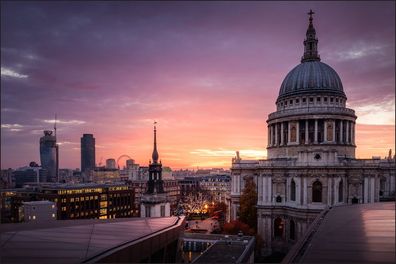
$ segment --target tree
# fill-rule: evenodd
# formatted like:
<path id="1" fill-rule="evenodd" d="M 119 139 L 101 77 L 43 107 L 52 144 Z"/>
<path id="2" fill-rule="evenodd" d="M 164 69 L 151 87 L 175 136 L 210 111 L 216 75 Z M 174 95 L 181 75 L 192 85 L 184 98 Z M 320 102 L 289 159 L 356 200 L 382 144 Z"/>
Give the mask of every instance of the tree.
<path id="1" fill-rule="evenodd" d="M 255 230 L 247 225 L 247 224 L 242 222 L 238 220 L 234 220 L 223 225 L 223 233 L 226 234 L 233 235 L 237 235 L 240 231 L 245 235 L 249 235 L 253 236 L 255 234 Z"/>
<path id="2" fill-rule="evenodd" d="M 213 214 L 218 211 L 222 211 L 222 213 L 226 214 L 227 210 L 227 204 L 226 204 L 223 202 L 214 202 L 214 204 L 209 206 L 208 212 L 211 217 L 215 215 Z"/>
<path id="3" fill-rule="evenodd" d="M 248 225 L 255 230 L 257 230 L 257 210 L 256 206 L 257 202 L 257 198 L 256 185 L 252 177 L 249 177 L 245 179 L 245 187 L 244 187 L 242 195 L 240 197 L 240 201 L 239 220 Z"/>

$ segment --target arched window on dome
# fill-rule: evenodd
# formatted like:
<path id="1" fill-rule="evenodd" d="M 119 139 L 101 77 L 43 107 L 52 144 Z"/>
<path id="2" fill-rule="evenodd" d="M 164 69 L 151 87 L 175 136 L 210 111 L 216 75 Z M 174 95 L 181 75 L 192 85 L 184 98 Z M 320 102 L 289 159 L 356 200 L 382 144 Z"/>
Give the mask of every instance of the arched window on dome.
<path id="1" fill-rule="evenodd" d="M 291 201 L 296 201 L 296 185 L 294 180 L 292 179 L 290 186 L 290 197 Z"/>
<path id="2" fill-rule="evenodd" d="M 339 183 L 338 190 L 338 202 L 343 202 L 343 183 L 342 179 Z"/>
<path id="3" fill-rule="evenodd" d="M 322 184 L 318 180 L 314 182 L 312 186 L 312 202 L 322 202 Z"/>
<path id="4" fill-rule="evenodd" d="M 291 125 L 290 132 L 291 133 L 290 137 L 290 141 L 292 142 L 296 142 L 296 125 L 292 123 Z"/>
<path id="5" fill-rule="evenodd" d="M 326 127 L 327 131 L 327 138 L 326 140 L 331 142 L 332 140 L 333 142 L 333 125 L 332 121 L 328 121 L 326 126 L 328 127 Z"/>

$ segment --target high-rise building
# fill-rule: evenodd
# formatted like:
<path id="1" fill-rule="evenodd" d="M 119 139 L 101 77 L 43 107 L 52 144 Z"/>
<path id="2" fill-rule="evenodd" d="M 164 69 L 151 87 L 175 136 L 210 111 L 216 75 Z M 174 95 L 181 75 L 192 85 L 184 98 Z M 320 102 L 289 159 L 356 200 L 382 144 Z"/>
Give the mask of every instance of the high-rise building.
<path id="1" fill-rule="evenodd" d="M 95 139 L 92 134 L 83 134 L 83 136 L 81 139 L 81 172 L 83 173 L 89 170 L 93 170 L 95 167 Z"/>
<path id="2" fill-rule="evenodd" d="M 106 162 L 106 168 L 111 169 L 116 169 L 116 163 L 115 159 L 111 158 L 109 159 L 107 159 Z"/>
<path id="3" fill-rule="evenodd" d="M 41 167 L 46 170 L 47 170 L 48 174 L 48 176 L 47 181 L 54 182 L 58 181 L 58 146 L 56 143 L 56 137 L 57 136 L 53 135 L 53 131 L 47 130 L 44 131 L 44 136 L 40 138 L 40 153 Z"/>

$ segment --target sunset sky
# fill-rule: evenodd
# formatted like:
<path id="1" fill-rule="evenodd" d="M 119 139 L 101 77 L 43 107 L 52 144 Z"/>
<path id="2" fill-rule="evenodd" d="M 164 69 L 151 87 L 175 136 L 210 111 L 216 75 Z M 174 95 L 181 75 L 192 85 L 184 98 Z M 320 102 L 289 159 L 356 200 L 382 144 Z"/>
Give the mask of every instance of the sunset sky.
<path id="1" fill-rule="evenodd" d="M 52 129 L 54 114 L 58 115 L 58 141 L 60 145 L 60 168 L 80 168 L 80 139 L 83 133 L 93 133 L 96 140 L 96 163 L 127 154 L 141 165 L 148 165 L 152 150 L 152 125 L 154 120 L 158 121 L 158 151 L 163 164 L 175 168 L 230 167 L 235 151 L 239 150 L 243 159 L 261 159 L 266 157 L 267 131 L 266 121 L 268 114 L 275 111 L 275 103 L 282 80 L 291 69 L 298 64 L 303 53 L 303 42 L 308 23 L 307 13 L 311 8 L 315 11 L 314 23 L 319 41 L 319 51 L 322 61 L 335 69 L 341 78 L 348 99 L 347 106 L 355 110 L 357 115 L 356 141 L 358 158 L 384 157 L 395 144 L 395 2 L 364 1 L 360 2 L 209 2 L 61 2 L 7 2 L 1 1 L 1 168 L 26 166 L 31 160 L 39 163 L 39 141 L 44 129 Z"/>

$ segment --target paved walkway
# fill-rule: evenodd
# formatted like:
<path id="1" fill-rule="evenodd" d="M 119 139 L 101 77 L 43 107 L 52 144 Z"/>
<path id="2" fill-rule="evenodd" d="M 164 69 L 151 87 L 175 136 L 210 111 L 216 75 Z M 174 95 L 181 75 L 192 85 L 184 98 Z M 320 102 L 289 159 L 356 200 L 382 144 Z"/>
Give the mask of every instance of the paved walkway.
<path id="1" fill-rule="evenodd" d="M 331 209 L 314 235 L 305 253 L 299 262 L 304 263 L 395 263 L 395 202 L 380 203 L 342 206 Z"/>

